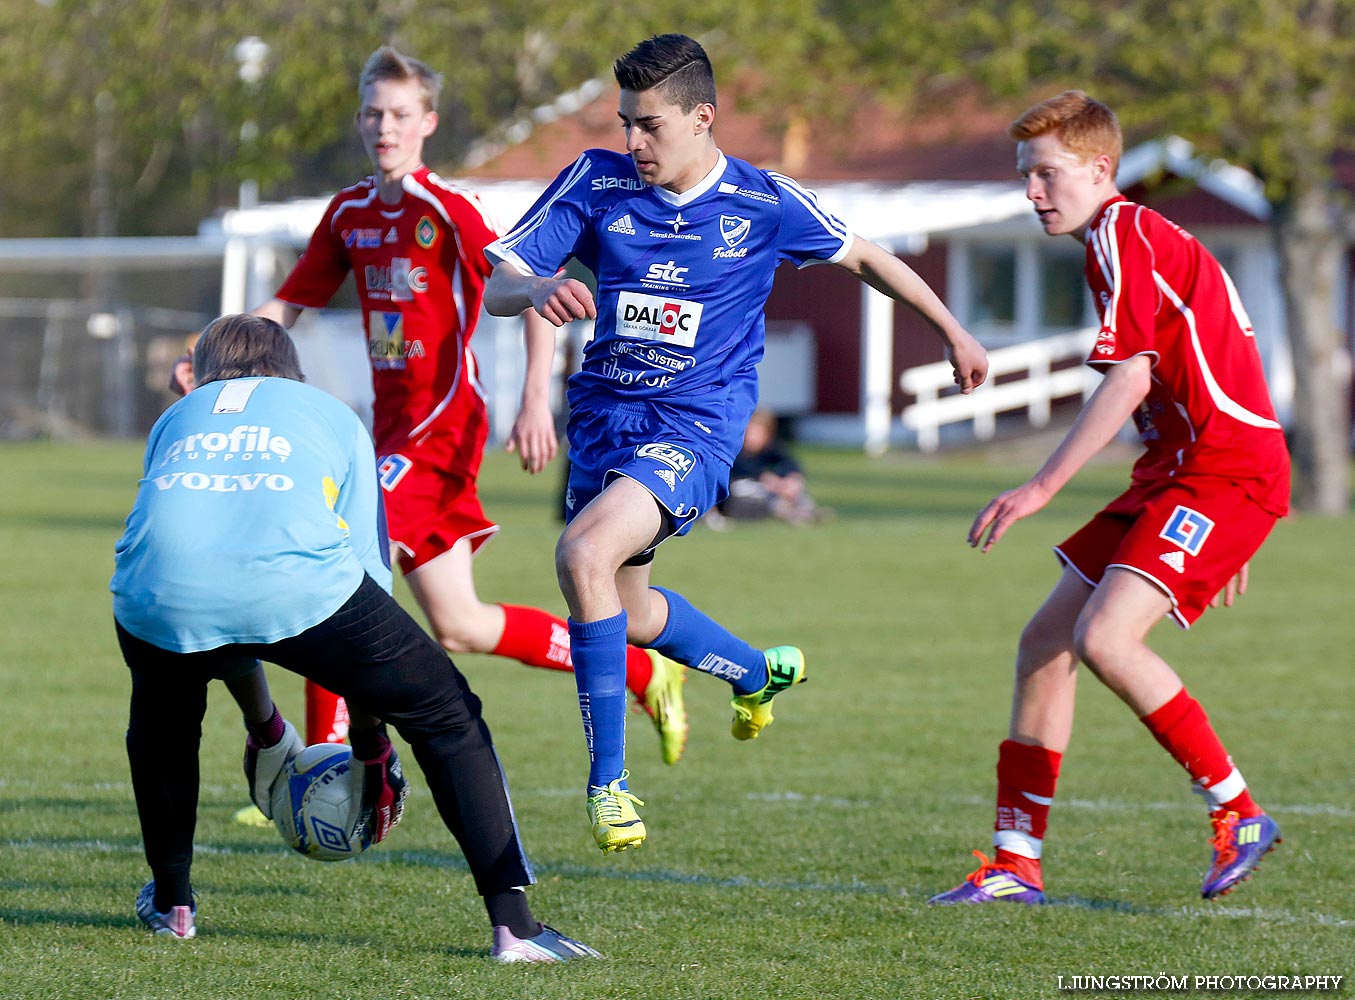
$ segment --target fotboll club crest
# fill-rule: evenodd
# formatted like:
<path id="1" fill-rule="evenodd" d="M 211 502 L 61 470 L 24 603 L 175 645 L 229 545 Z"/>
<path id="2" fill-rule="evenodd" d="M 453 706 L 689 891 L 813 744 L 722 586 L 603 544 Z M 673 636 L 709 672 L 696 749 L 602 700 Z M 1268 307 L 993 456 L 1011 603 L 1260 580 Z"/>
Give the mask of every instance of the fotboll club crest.
<path id="1" fill-rule="evenodd" d="M 732 248 L 743 242 L 750 232 L 751 224 L 749 219 L 726 215 L 720 215 L 720 233 L 726 245 Z"/>

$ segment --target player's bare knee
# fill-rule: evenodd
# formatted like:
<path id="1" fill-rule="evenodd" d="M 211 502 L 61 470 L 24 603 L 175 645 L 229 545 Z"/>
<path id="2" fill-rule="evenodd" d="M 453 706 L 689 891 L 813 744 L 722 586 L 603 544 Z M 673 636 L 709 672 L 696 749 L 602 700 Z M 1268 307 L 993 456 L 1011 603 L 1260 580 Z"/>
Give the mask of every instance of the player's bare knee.
<path id="1" fill-rule="evenodd" d="M 1016 671 L 1018 679 L 1031 676 L 1052 663 L 1068 663 L 1074 656 L 1071 640 L 1063 630 L 1053 630 L 1036 618 L 1027 624 L 1020 637 L 1016 660 Z"/>
<path id="2" fill-rule="evenodd" d="M 430 619 L 430 628 L 439 645 L 449 653 L 454 654 L 492 652 L 502 628 L 501 621 L 491 619 L 489 606 L 466 602 L 461 605 L 453 615 L 442 615 L 435 619 Z"/>
<path id="3" fill-rule="evenodd" d="M 1123 648 L 1124 636 L 1108 625 L 1099 616 L 1088 619 L 1080 619 L 1074 632 L 1074 641 L 1077 657 L 1105 683 L 1114 688 L 1114 671 L 1117 660 L 1116 651 Z"/>
<path id="4" fill-rule="evenodd" d="M 557 542 L 555 560 L 557 576 L 562 587 L 577 589 L 581 583 L 614 575 L 614 569 L 607 566 L 602 553 L 589 534 L 584 532 L 573 533 L 566 531 Z"/>
<path id="5" fill-rule="evenodd" d="M 632 644 L 642 646 L 647 646 L 655 640 L 661 632 L 664 622 L 657 620 L 656 616 L 649 614 L 647 609 L 640 609 L 633 611 L 627 608 L 627 641 Z"/>

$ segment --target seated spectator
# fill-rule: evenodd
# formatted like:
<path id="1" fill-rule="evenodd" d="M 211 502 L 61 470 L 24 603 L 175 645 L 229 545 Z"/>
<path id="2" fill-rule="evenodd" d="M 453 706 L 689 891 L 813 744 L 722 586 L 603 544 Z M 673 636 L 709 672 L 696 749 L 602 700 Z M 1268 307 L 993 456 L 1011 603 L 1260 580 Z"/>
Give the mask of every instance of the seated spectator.
<path id="1" fill-rule="evenodd" d="M 806 524 L 825 519 L 831 513 L 816 504 L 807 491 L 805 476 L 798 463 L 779 440 L 775 413 L 758 409 L 750 420 L 745 433 L 742 450 L 733 463 L 730 476 L 730 496 L 718 506 L 724 518 L 735 520 L 752 520 L 776 518 L 795 524 Z"/>

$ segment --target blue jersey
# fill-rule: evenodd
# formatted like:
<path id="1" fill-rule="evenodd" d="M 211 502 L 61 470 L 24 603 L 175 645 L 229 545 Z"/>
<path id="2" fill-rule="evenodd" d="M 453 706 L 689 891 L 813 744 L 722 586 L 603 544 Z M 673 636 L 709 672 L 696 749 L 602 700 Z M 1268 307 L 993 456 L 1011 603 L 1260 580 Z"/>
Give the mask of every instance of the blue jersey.
<path id="1" fill-rule="evenodd" d="M 353 595 L 366 572 L 389 591 L 391 582 L 373 445 L 365 427 L 347 406 L 321 390 L 284 378 L 246 378 L 206 383 L 162 414 L 149 435 L 137 497 L 116 550 L 116 569 L 111 582 L 116 620 L 132 635 L 167 650 L 189 653 L 240 642 L 267 643 L 293 636 L 327 619 Z"/>
<path id="2" fill-rule="evenodd" d="M 709 441 L 726 464 L 740 451 L 744 427 L 757 399 L 756 368 L 764 349 L 764 308 L 777 264 L 786 259 L 800 266 L 843 259 L 853 239 L 844 223 L 820 207 L 814 194 L 787 177 L 720 154 L 717 165 L 701 183 L 680 195 L 641 182 L 628 155 L 594 148 L 560 174 L 514 229 L 485 250 L 492 261 L 507 262 L 524 274 L 551 275 L 574 257 L 597 278 L 595 335 L 585 349 L 582 370 L 569 381 L 570 408 L 607 408 L 616 403 L 646 401 L 672 413 L 674 425 Z"/>

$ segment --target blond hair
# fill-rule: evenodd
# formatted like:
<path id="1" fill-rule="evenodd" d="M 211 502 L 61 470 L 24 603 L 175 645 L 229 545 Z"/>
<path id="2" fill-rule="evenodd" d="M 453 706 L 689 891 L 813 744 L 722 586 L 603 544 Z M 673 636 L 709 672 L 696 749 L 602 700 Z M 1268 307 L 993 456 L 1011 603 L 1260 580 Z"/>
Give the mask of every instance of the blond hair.
<path id="1" fill-rule="evenodd" d="M 1045 134 L 1053 134 L 1067 149 L 1086 161 L 1100 155 L 1108 155 L 1112 162 L 1112 173 L 1117 169 L 1123 150 L 1123 136 L 1116 116 L 1108 106 L 1090 97 L 1082 90 L 1069 90 L 1029 108 L 1007 128 L 1008 136 L 1018 142 L 1030 140 Z"/>
<path id="2" fill-rule="evenodd" d="M 420 60 L 403 54 L 389 46 L 383 46 L 371 54 L 364 65 L 359 78 L 358 91 L 359 100 L 363 101 L 367 87 L 379 81 L 418 82 L 426 111 L 436 110 L 442 84 L 442 75 Z"/>

